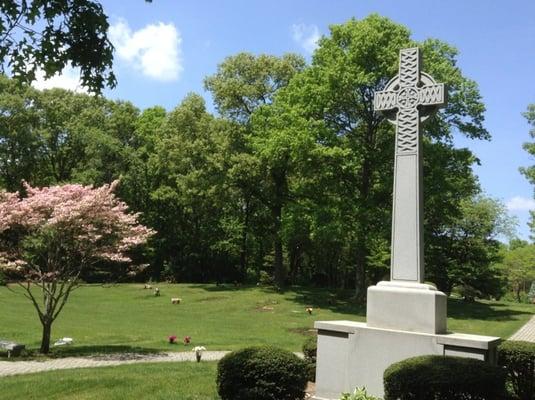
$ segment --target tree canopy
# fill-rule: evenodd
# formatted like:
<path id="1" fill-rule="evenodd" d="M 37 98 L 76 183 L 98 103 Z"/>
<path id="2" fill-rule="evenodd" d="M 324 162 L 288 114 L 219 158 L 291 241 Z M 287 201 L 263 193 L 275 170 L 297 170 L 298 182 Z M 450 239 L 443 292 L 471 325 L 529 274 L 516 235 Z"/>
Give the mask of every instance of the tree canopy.
<path id="1" fill-rule="evenodd" d="M 509 225 L 503 204 L 484 196 L 472 168 L 479 160 L 469 149 L 454 147 L 453 134 L 461 134 L 473 140 L 490 140 L 490 136 L 484 126 L 484 106 L 476 83 L 463 75 L 457 64 L 457 49 L 435 38 L 416 42 L 406 27 L 374 14 L 366 18 L 332 26 L 307 65 L 300 56 L 289 54 L 280 56 L 240 53 L 224 59 L 214 75 L 205 78 L 205 86 L 212 95 L 218 114 L 210 113 L 201 95 L 190 94 L 171 112 L 157 106 L 140 111 L 128 102 L 108 100 L 56 89 L 40 92 L 2 77 L 0 83 L 7 94 L 0 99 L 0 144 L 1 186 L 11 191 L 21 188 L 21 179 L 40 186 L 68 182 L 101 185 L 120 178 L 118 194 L 135 212 L 141 212 L 140 221 L 156 231 L 150 245 L 150 266 L 135 279 L 155 278 L 182 281 L 256 281 L 267 274 L 274 277 L 277 285 L 304 283 L 354 289 L 357 297 L 363 298 L 366 287 L 386 277 L 389 269 L 394 145 L 394 130 L 382 114 L 373 111 L 373 94 L 397 73 L 399 49 L 417 45 L 423 50 L 423 70 L 450 86 L 449 106 L 423 125 L 425 258 L 427 278 L 447 293 L 459 286 L 473 288 L 482 296 L 497 295 L 502 276 L 493 266 L 500 258 L 498 237 Z"/>

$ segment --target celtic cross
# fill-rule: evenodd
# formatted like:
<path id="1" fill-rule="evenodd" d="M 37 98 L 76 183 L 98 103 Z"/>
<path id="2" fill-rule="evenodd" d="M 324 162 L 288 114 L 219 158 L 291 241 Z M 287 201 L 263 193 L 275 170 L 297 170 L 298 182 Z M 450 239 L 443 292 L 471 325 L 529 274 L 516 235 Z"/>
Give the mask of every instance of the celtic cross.
<path id="1" fill-rule="evenodd" d="M 388 82 L 384 90 L 375 93 L 374 102 L 374 111 L 384 111 L 389 121 L 396 126 L 396 133 L 392 230 L 391 261 L 391 281 L 415 283 L 422 283 L 424 279 L 423 238 L 423 195 L 422 172 L 422 156 L 420 134 L 420 125 L 435 111 L 446 104 L 447 91 L 443 84 L 437 84 L 432 77 L 420 70 L 421 59 L 419 48 L 401 49 L 400 56 L 399 74 Z"/>

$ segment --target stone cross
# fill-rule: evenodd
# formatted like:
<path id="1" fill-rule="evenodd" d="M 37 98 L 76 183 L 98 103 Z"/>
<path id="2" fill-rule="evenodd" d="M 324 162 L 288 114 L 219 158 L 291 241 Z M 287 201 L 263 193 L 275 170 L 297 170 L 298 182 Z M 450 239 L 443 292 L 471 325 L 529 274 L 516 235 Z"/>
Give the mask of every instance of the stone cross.
<path id="1" fill-rule="evenodd" d="M 393 209 L 392 226 L 391 263 L 391 281 L 420 284 L 424 282 L 423 231 L 423 204 L 422 159 L 420 128 L 421 123 L 440 107 L 446 104 L 447 91 L 443 84 L 437 84 L 432 77 L 420 70 L 421 59 L 418 47 L 400 50 L 400 59 L 399 74 L 388 82 L 384 90 L 375 93 L 374 102 L 374 111 L 385 111 L 387 117 L 396 127 Z"/>

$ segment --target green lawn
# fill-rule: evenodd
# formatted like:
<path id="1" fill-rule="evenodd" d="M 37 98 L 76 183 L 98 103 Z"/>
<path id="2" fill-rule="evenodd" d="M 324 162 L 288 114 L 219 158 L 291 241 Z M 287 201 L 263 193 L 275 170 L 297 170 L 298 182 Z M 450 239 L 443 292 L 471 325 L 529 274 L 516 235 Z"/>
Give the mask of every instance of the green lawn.
<path id="1" fill-rule="evenodd" d="M 115 367 L 92 368 L 55 371 L 33 374 L 0 378 L 0 399 L 42 400 L 128 400 L 132 399 L 141 400 L 211 400 L 218 399 L 215 382 L 216 376 L 216 363 L 202 363 L 184 362 L 180 363 L 160 363 L 127 365 Z"/>
<path id="2" fill-rule="evenodd" d="M 60 351 L 74 353 L 92 353 L 96 351 L 155 350 L 190 350 L 181 344 L 169 345 L 166 340 L 168 335 L 174 334 L 181 338 L 187 335 L 192 337 L 192 345 L 204 345 L 209 350 L 232 350 L 251 345 L 273 344 L 294 351 L 299 350 L 306 334 L 311 334 L 314 320 L 350 319 L 364 321 L 364 309 L 340 298 L 326 290 L 295 287 L 283 293 L 278 293 L 268 288 L 223 286 L 192 284 L 158 284 L 162 296 L 154 297 L 151 290 L 144 290 L 141 284 L 122 284 L 113 286 L 88 285 L 73 292 L 72 297 L 53 327 L 53 339 L 66 336 L 75 338 L 75 345 Z M 449 299 L 449 329 L 458 332 L 500 336 L 506 338 L 526 322 L 535 310 L 535 306 L 531 305 L 497 302 L 487 302 L 467 304 L 459 300 Z M 38 348 L 40 340 L 40 325 L 34 310 L 28 300 L 19 293 L 14 293 L 0 286 L 0 337 L 24 343 L 30 348 Z M 179 305 L 171 305 L 170 297 L 181 297 L 183 302 Z M 305 312 L 305 306 L 315 307 L 312 316 Z"/>

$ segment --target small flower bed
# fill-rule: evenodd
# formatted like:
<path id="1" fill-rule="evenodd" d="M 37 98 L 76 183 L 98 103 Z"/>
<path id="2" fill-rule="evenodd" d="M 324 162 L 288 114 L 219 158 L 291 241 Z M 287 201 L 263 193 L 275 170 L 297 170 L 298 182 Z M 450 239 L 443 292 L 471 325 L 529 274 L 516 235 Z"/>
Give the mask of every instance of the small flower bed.
<path id="1" fill-rule="evenodd" d="M 177 336 L 173 335 L 169 335 L 171 336 L 168 336 L 168 340 L 169 344 L 176 344 L 176 342 Z"/>

